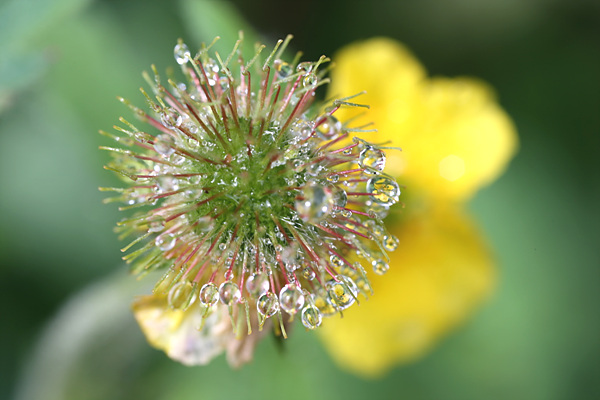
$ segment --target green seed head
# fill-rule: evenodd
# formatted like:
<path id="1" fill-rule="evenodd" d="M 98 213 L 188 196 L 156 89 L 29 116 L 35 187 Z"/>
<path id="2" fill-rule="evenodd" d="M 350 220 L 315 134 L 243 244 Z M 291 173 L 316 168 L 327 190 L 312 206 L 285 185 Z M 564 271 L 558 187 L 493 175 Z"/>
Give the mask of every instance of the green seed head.
<path id="1" fill-rule="evenodd" d="M 205 317 L 220 303 L 230 307 L 252 307 L 257 310 L 261 326 L 267 318 L 284 313 L 301 315 L 301 321 L 309 330 L 319 327 L 323 316 L 338 312 L 357 302 L 359 293 L 367 294 L 370 289 L 364 267 L 381 274 L 387 271 L 388 259 L 385 251 L 396 249 L 397 239 L 388 233 L 381 221 L 391 205 L 398 201 L 400 190 L 394 179 L 384 173 L 385 154 L 379 147 L 351 136 L 351 132 L 362 131 L 337 119 L 334 114 L 341 107 L 361 106 L 341 99 L 319 108 L 311 107 L 316 89 L 328 81 L 324 77 L 325 56 L 315 62 L 284 61 L 280 58 L 289 39 L 279 42 L 267 57 L 262 58 L 260 50 L 250 62 L 243 61 L 239 50 L 241 39 L 224 62 L 217 54 L 212 59 L 206 46 L 194 57 L 182 41 L 175 46 L 175 58 L 182 71 L 181 79 L 172 78 L 163 83 L 153 67 L 155 78 L 145 74 L 152 93 L 144 91 L 150 111 L 146 112 L 121 99 L 145 125 L 141 129 L 123 119 L 117 135 L 101 132 L 120 143 L 122 147 L 104 147 L 115 156 L 106 168 L 120 174 L 130 184 L 124 188 L 102 188 L 119 193 L 106 201 L 123 201 L 135 214 L 117 224 L 123 235 L 136 238 L 123 251 L 133 249 L 125 258 L 137 274 L 164 268 L 165 274 L 155 287 L 155 294 L 167 296 L 171 308 L 186 309 L 195 304 Z"/>

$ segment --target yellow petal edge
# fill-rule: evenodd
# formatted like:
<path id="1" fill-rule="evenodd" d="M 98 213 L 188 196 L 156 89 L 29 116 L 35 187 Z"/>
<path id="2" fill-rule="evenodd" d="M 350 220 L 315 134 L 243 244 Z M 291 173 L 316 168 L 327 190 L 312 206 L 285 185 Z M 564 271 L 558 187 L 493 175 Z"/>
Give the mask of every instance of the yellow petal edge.
<path id="1" fill-rule="evenodd" d="M 492 260 L 486 245 L 475 227 L 456 207 L 440 207 L 422 215 L 415 215 L 400 225 L 393 226 L 391 231 L 400 239 L 400 247 L 391 254 L 390 271 L 384 276 L 373 276 L 371 281 L 375 294 L 367 300 L 362 300 L 360 305 L 344 312 L 343 318 L 333 316 L 325 321 L 319 332 L 327 350 L 342 368 L 367 377 L 378 377 L 397 364 L 413 360 L 431 348 L 442 335 L 465 319 L 490 292 L 495 280 Z"/>
<path id="2" fill-rule="evenodd" d="M 405 47 L 390 39 L 376 38 L 348 46 L 335 57 L 336 65 L 331 74 L 330 96 L 345 96 L 366 91 L 365 95 L 360 97 L 360 102 L 370 105 L 371 109 L 357 118 L 358 123 L 373 122 L 378 132 L 365 134 L 364 138 L 374 143 L 389 142 L 391 146 L 401 147 L 403 151 L 388 150 L 388 167 L 409 189 L 432 197 L 460 201 L 468 200 L 478 189 L 492 181 L 502 174 L 518 147 L 518 140 L 514 125 L 506 113 L 498 104 L 491 88 L 481 81 L 470 78 L 427 78 L 425 70 Z M 356 117 L 360 111 L 350 108 L 340 111 L 341 118 Z"/>

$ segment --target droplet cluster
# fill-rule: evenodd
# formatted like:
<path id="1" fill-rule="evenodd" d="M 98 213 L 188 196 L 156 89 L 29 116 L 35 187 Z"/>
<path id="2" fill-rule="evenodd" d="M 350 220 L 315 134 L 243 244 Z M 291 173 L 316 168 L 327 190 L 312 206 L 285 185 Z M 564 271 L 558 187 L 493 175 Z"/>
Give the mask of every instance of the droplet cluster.
<path id="1" fill-rule="evenodd" d="M 364 127 L 353 127 L 335 118 L 335 112 L 341 107 L 361 107 L 347 98 L 334 101 L 320 108 L 312 107 L 316 89 L 327 82 L 324 56 L 315 62 L 283 61 L 282 55 L 289 38 L 278 43 L 268 56 L 262 57 L 262 46 L 252 60 L 246 62 L 240 54 L 241 39 L 224 61 L 216 52 L 212 58 L 206 45 L 194 56 L 182 41 L 175 46 L 174 56 L 182 71 L 181 78 L 171 77 L 163 82 L 153 66 L 154 76 L 144 75 L 151 88 L 150 94 L 141 89 L 151 110 L 147 112 L 121 99 L 145 125 L 140 129 L 121 117 L 116 134 L 100 132 L 118 142 L 122 147 L 103 147 L 114 155 L 106 168 L 116 172 L 129 183 L 125 188 L 100 188 L 118 193 L 106 200 L 126 203 L 122 208 L 134 210 L 132 215 L 119 223 L 117 229 L 122 236 L 135 238 L 122 250 L 129 252 L 124 258 L 138 275 L 161 268 L 165 273 L 154 288 L 154 294 L 166 296 L 171 307 L 184 310 L 195 304 L 206 317 L 220 304 L 237 309 L 236 314 L 257 315 L 260 327 L 271 317 L 292 319 L 297 313 L 305 328 L 313 329 L 321 325 L 323 317 L 343 311 L 371 292 L 366 270 L 382 275 L 390 268 L 387 252 L 397 249 L 398 240 L 387 231 L 382 221 L 391 206 L 399 200 L 400 190 L 394 179 L 384 173 L 386 156 L 382 148 L 351 136 L 353 132 L 365 132 Z"/>

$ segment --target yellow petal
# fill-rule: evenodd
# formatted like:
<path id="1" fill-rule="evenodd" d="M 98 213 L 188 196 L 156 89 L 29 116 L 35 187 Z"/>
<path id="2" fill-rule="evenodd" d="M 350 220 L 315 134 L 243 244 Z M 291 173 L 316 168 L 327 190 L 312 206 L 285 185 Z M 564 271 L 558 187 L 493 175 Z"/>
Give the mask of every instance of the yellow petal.
<path id="1" fill-rule="evenodd" d="M 399 363 L 412 360 L 431 348 L 443 334 L 465 319 L 490 292 L 494 281 L 494 271 L 490 255 L 476 228 L 455 208 L 438 208 L 391 227 L 391 231 L 400 239 L 400 245 L 391 255 L 390 271 L 382 277 L 369 274 L 375 294 L 359 305 L 345 311 L 343 318 L 335 316 L 325 320 L 319 332 L 325 346 L 334 359 L 341 367 L 365 376 L 374 377 L 381 375 Z"/>
<path id="2" fill-rule="evenodd" d="M 140 296 L 133 304 L 134 315 L 149 343 L 153 346 L 163 351 L 171 358 L 180 362 L 185 365 L 205 365 L 224 351 L 228 362 L 232 367 L 236 368 L 251 361 L 257 344 L 269 331 L 269 322 L 263 331 L 258 331 L 258 322 L 255 312 L 251 311 L 252 334 L 248 334 L 245 316 L 241 307 L 233 307 L 233 318 L 237 320 L 238 334 L 234 333 L 228 308 L 219 304 L 208 313 L 203 321 L 204 311 L 196 301 L 185 311 L 174 309 L 168 305 L 167 297 L 163 295 Z"/>
<path id="3" fill-rule="evenodd" d="M 173 309 L 168 306 L 166 297 L 152 295 L 139 297 L 133 304 L 134 315 L 147 339 L 151 345 L 163 351 L 170 357 L 186 365 L 201 365 L 206 364 L 225 350 L 224 338 L 219 334 L 223 331 L 219 327 L 224 316 L 220 312 L 215 312 L 207 318 L 203 325 L 202 318 L 203 313 L 198 307 L 192 306 L 185 311 Z M 202 325 L 204 329 L 197 329 Z"/>
<path id="4" fill-rule="evenodd" d="M 467 200 L 482 186 L 492 181 L 503 172 L 517 148 L 517 137 L 513 123 L 497 102 L 491 89 L 481 81 L 465 78 L 428 78 L 419 63 L 403 46 L 388 39 L 374 39 L 348 46 L 335 57 L 337 67 L 332 70 L 331 96 L 348 96 L 366 89 L 367 93 L 358 101 L 372 106 L 366 114 L 356 120 L 355 125 L 373 121 L 379 132 L 361 135 L 367 140 L 376 143 L 389 141 L 392 146 L 401 147 L 403 152 L 388 150 L 388 171 L 397 176 L 408 186 L 408 190 L 423 193 L 430 196 L 456 200 Z M 363 110 L 353 109 L 339 110 L 337 115 L 343 119 L 355 116 Z"/>

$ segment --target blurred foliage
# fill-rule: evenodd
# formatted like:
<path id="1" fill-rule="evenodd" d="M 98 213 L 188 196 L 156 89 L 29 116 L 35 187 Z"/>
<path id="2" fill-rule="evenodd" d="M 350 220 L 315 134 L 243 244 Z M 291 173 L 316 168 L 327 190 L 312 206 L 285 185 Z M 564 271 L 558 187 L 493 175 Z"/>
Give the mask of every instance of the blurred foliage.
<path id="1" fill-rule="evenodd" d="M 269 0 L 224 2 L 192 0 L 173 2 L 56 0 L 7 1 L 0 5 L 0 236 L 0 314 L 4 320 L 1 332 L 0 393 L 14 394 L 18 385 L 39 394 L 50 393 L 49 382 L 64 383 L 68 399 L 195 398 L 271 398 L 283 393 L 289 398 L 373 398 L 454 399 L 505 398 L 550 399 L 591 398 L 599 394 L 600 319 L 598 313 L 599 212 L 600 84 L 600 7 L 598 2 L 581 0 L 489 1 L 351 2 L 306 0 L 300 4 Z M 71 300 L 42 335 L 44 327 L 72 294 L 114 272 L 123 270 L 112 226 L 120 217 L 114 206 L 103 206 L 97 187 L 115 184 L 116 178 L 101 168 L 107 158 L 96 147 L 107 142 L 95 132 L 112 127 L 120 114 L 130 114 L 115 98 L 118 94 L 140 104 L 141 71 L 154 62 L 161 71 L 173 64 L 172 47 L 180 36 L 193 48 L 219 34 L 226 49 L 240 30 L 269 43 L 291 32 L 296 36 L 291 46 L 304 51 L 308 59 L 331 54 L 348 42 L 378 35 L 391 36 L 407 44 L 434 75 L 474 75 L 489 81 L 497 90 L 501 103 L 515 119 L 521 136 L 521 150 L 505 177 L 478 195 L 471 207 L 497 253 L 501 280 L 496 295 L 468 325 L 445 340 L 436 351 L 415 364 L 398 368 L 382 381 L 366 382 L 337 370 L 323 352 L 314 336 L 299 329 L 282 347 L 271 339 L 261 344 L 253 366 L 232 373 L 221 358 L 207 368 L 184 368 L 146 346 L 124 303 L 106 312 L 89 304 L 106 305 L 126 297 L 100 284 Z M 83 350 L 71 338 L 87 328 L 101 335 Z M 130 294 L 128 283 L 116 286 Z"/>

